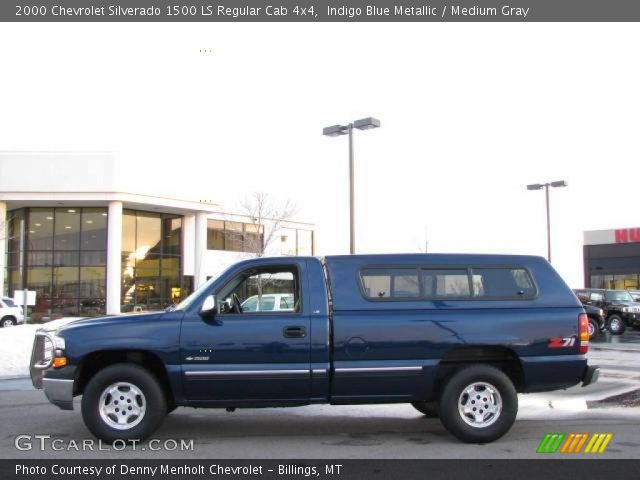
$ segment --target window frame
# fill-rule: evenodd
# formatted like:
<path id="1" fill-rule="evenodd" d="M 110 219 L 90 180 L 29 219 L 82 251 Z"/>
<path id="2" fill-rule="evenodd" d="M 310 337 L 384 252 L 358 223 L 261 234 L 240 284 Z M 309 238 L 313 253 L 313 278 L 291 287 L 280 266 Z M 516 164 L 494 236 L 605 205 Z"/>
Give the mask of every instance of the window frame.
<path id="1" fill-rule="evenodd" d="M 362 267 L 356 272 L 357 282 L 359 285 L 361 295 L 366 299 L 370 301 L 414 301 L 423 298 L 422 293 L 423 292 L 421 276 L 418 267 L 414 265 L 372 265 L 368 266 Z M 418 282 L 418 295 L 407 297 L 371 297 L 366 294 L 366 289 L 362 273 L 365 270 L 377 270 L 375 269 L 390 270 L 413 270 L 417 276 Z"/>
<path id="2" fill-rule="evenodd" d="M 245 276 L 244 280 L 237 284 L 235 288 L 237 288 L 247 279 L 261 271 L 266 271 L 273 270 L 275 273 L 291 271 L 294 275 L 294 310 L 290 311 L 273 310 L 269 311 L 253 311 L 238 313 L 219 313 L 219 315 L 226 317 L 228 316 L 232 318 L 239 315 L 255 316 L 258 315 L 268 316 L 291 315 L 304 315 L 304 310 L 303 291 L 299 265 L 289 263 L 283 264 L 271 265 L 264 267 L 249 267 L 238 272 L 212 293 L 216 296 L 218 302 L 223 301 L 219 296 L 220 292 L 224 291 L 228 285 L 234 281 L 239 276 L 243 275 L 248 272 L 252 272 Z M 298 295 L 298 299 L 299 311 L 295 311 L 296 295 Z"/>
<path id="3" fill-rule="evenodd" d="M 523 266 L 516 266 L 512 265 L 508 266 L 499 266 L 497 265 L 483 266 L 476 265 L 469 268 L 470 273 L 471 291 L 471 296 L 473 300 L 479 300 L 484 299 L 489 301 L 494 300 L 502 301 L 507 300 L 532 300 L 538 297 L 539 290 L 534 278 L 529 269 Z M 530 280 L 532 288 L 532 293 L 528 295 L 525 294 L 521 295 L 509 295 L 485 297 L 475 296 L 473 288 L 473 269 L 484 270 L 494 269 L 497 270 L 501 269 L 504 270 L 523 270 Z"/>
<path id="4" fill-rule="evenodd" d="M 497 264 L 493 265 L 475 264 L 456 265 L 448 264 L 439 265 L 417 264 L 370 264 L 359 267 L 355 273 L 356 279 L 362 299 L 372 302 L 386 302 L 449 301 L 477 301 L 481 302 L 500 301 L 529 301 L 536 300 L 539 296 L 540 290 L 536 280 L 528 266 L 512 264 Z M 532 283 L 533 291 L 532 295 L 524 295 L 481 297 L 473 296 L 473 268 L 478 269 L 520 269 L 525 271 Z M 416 270 L 419 284 L 419 295 L 412 297 L 369 297 L 366 293 L 362 272 L 368 269 L 399 269 Z M 466 270 L 469 286 L 469 296 L 429 296 L 425 295 L 422 270 Z"/>

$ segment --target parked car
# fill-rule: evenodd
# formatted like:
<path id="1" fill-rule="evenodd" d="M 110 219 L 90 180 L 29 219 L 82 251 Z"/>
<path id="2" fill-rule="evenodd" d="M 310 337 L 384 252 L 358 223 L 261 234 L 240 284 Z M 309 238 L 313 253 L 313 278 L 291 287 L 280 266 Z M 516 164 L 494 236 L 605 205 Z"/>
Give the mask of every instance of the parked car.
<path id="1" fill-rule="evenodd" d="M 25 320 L 22 307 L 15 304 L 13 299 L 8 297 L 0 297 L 0 327 L 9 327 L 24 323 Z"/>
<path id="2" fill-rule="evenodd" d="M 594 383 L 600 369 L 587 363 L 589 321 L 580 302 L 549 263 L 541 257 L 486 255 L 414 255 L 255 258 L 238 263 L 207 283 L 174 308 L 164 312 L 79 320 L 54 330 L 41 330 L 36 333 L 31 362 L 31 376 L 35 388 L 42 388 L 49 401 L 63 409 L 73 409 L 73 397 L 82 395 L 81 410 L 86 427 L 101 440 L 143 439 L 151 435 L 176 406 L 224 408 L 228 409 L 325 403 L 329 404 L 410 403 L 421 412 L 436 413 L 445 428 L 463 442 L 487 443 L 504 435 L 516 420 L 519 393 L 547 391 Z M 246 311 L 242 305 L 266 276 L 273 278 L 270 289 L 294 297 L 294 309 L 281 311 Z"/>
<path id="3" fill-rule="evenodd" d="M 604 309 L 607 320 L 607 329 L 614 335 L 619 335 L 623 333 L 629 325 L 635 327 L 640 326 L 640 303 L 636 302 L 627 290 L 584 289 L 574 291 L 585 305 L 590 305 Z"/>
<path id="4" fill-rule="evenodd" d="M 242 304 L 242 308 L 243 312 L 258 311 L 264 312 L 267 311 L 294 311 L 294 294 L 264 294 L 262 295 L 254 295 L 246 299 Z"/>

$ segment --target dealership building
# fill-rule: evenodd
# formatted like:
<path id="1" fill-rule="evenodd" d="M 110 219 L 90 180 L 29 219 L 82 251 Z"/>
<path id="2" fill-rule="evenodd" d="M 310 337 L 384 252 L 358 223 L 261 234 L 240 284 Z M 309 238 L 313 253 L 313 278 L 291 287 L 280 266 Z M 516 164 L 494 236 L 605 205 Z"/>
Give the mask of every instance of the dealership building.
<path id="1" fill-rule="evenodd" d="M 588 231 L 584 232 L 584 264 L 585 286 L 593 288 L 620 289 L 640 290 L 640 227 L 634 228 L 624 228 L 605 230 Z"/>
<path id="2" fill-rule="evenodd" d="M 43 316 L 95 315 L 137 311 L 159 310 L 179 301 L 208 279 L 236 261 L 252 257 L 261 249 L 264 237 L 276 224 L 268 219 L 258 224 L 256 220 L 224 209 L 217 203 L 172 198 L 132 192 L 125 187 L 126 173 L 119 170 L 112 153 L 16 152 L 0 152 L 0 248 L 4 253 L 0 258 L 0 293 L 13 297 L 16 290 L 28 289 L 37 292 L 32 314 Z M 314 255 L 314 226 L 303 222 L 286 221 L 279 224 L 266 251 L 266 255 Z"/>

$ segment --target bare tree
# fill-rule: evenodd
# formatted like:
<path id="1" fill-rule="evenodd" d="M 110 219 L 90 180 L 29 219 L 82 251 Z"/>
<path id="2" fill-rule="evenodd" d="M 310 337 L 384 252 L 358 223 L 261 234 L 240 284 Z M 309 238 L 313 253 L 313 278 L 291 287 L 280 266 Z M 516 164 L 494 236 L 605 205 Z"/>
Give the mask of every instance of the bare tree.
<path id="1" fill-rule="evenodd" d="M 249 218 L 252 231 L 249 235 L 245 235 L 244 241 L 246 250 L 252 252 L 258 257 L 264 256 L 277 238 L 285 223 L 291 220 L 297 212 L 296 205 L 289 200 L 280 203 L 271 198 L 268 193 L 260 192 L 254 192 L 243 199 L 240 203 L 240 212 Z"/>

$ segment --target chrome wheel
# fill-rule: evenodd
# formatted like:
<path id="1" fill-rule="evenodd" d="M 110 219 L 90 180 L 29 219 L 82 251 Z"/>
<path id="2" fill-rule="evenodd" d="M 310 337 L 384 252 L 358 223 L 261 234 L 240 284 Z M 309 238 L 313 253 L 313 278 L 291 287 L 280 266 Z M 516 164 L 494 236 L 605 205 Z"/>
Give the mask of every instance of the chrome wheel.
<path id="1" fill-rule="evenodd" d="M 595 335 L 596 331 L 596 328 L 593 322 L 589 320 L 588 325 L 588 332 L 589 338 L 591 338 Z"/>
<path id="2" fill-rule="evenodd" d="M 99 410 L 102 421 L 111 428 L 119 430 L 127 430 L 133 428 L 141 422 L 145 415 L 147 404 L 145 396 L 137 386 L 127 382 L 117 382 L 106 388 L 102 393 L 99 400 Z"/>
<path id="3" fill-rule="evenodd" d="M 621 320 L 616 317 L 615 317 L 610 320 L 609 326 L 609 330 L 613 333 L 618 333 L 621 329 L 621 324 L 622 324 Z"/>
<path id="4" fill-rule="evenodd" d="M 10 327 L 14 325 L 13 320 L 11 319 L 6 319 L 2 321 L 2 327 Z"/>
<path id="5" fill-rule="evenodd" d="M 484 382 L 476 382 L 467 386 L 462 392 L 459 397 L 458 408 L 459 413 L 464 422 L 473 427 L 480 428 L 484 428 L 489 426 L 496 422 L 500 416 L 502 409 L 502 399 L 497 389 L 491 384 Z"/>

